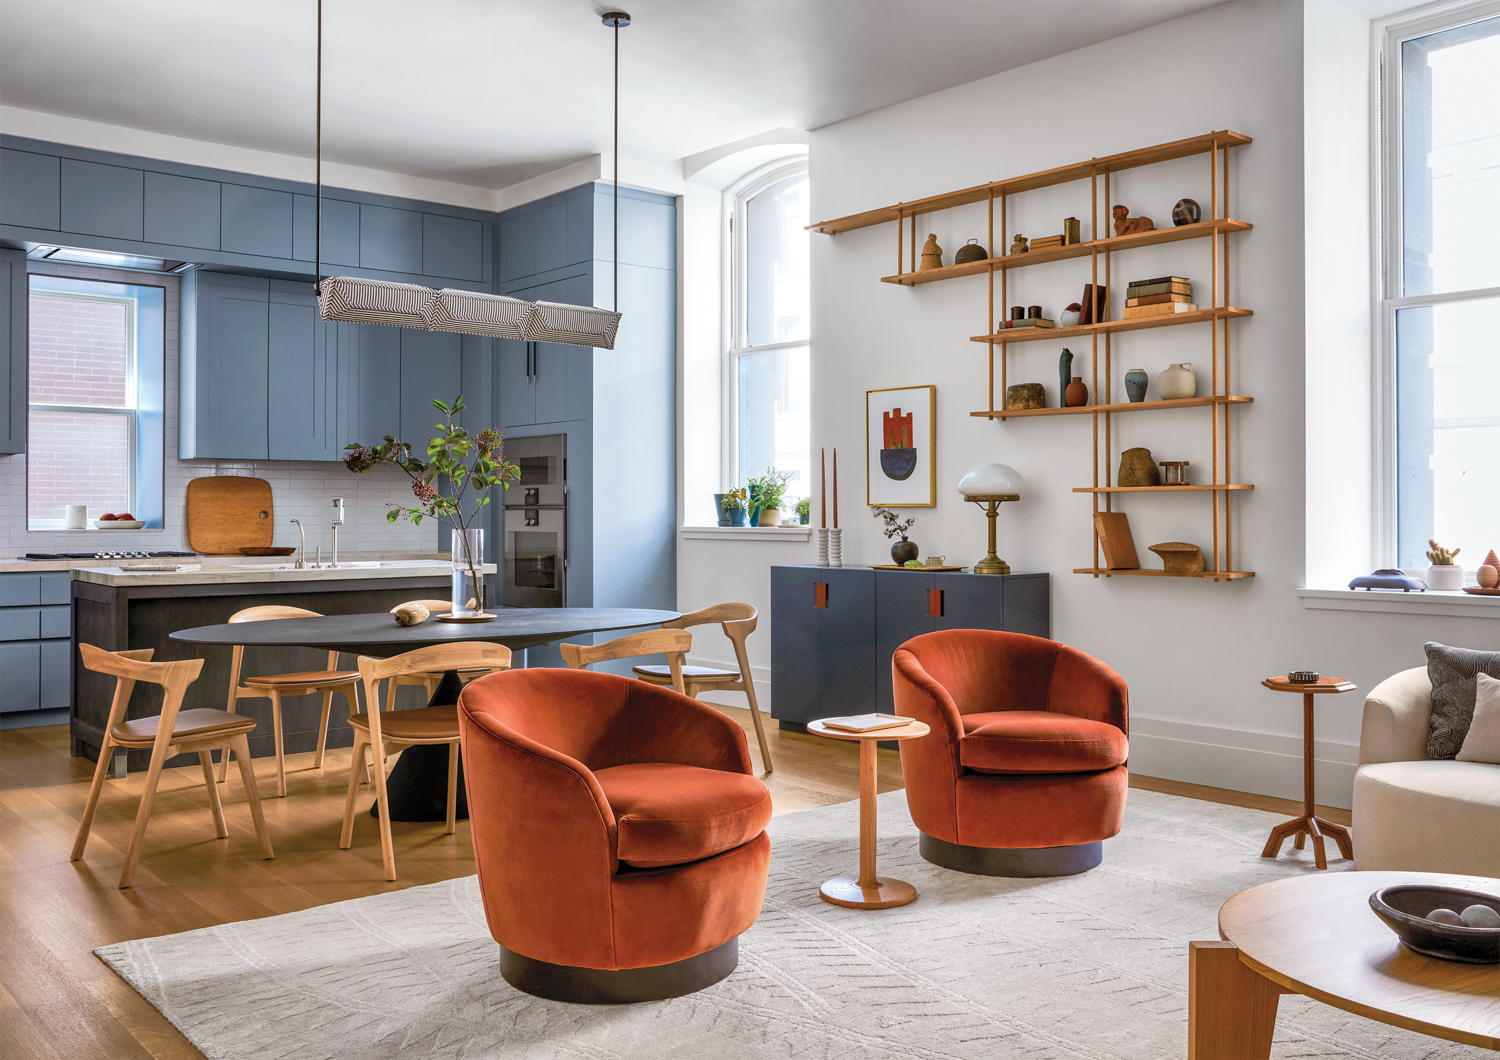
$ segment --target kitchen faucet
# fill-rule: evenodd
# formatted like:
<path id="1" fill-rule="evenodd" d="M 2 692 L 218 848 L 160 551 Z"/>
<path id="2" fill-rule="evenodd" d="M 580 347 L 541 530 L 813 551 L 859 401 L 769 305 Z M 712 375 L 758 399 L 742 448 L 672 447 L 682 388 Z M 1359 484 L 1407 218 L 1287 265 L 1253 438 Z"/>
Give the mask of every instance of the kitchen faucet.
<path id="1" fill-rule="evenodd" d="M 333 497 L 332 502 L 335 508 L 336 512 L 331 524 L 332 532 L 332 559 L 331 566 L 336 569 L 338 565 L 338 529 L 344 522 L 344 499 L 340 497 Z"/>
<path id="2" fill-rule="evenodd" d="M 294 569 L 304 569 L 306 565 L 305 562 L 305 531 L 299 519 L 293 517 L 290 522 L 298 526 L 301 542 L 294 565 Z"/>

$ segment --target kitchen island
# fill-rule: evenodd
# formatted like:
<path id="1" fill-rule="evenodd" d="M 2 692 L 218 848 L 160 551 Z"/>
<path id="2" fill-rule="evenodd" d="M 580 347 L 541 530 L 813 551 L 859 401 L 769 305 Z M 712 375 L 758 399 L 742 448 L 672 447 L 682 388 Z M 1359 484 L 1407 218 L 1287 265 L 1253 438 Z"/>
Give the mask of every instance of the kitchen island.
<path id="1" fill-rule="evenodd" d="M 182 708 L 224 708 L 229 697 L 230 647 L 185 645 L 168 638 L 176 630 L 225 622 L 237 611 L 260 605 L 291 606 L 330 615 L 381 612 L 412 598 L 447 599 L 451 585 L 451 565 L 447 560 L 430 559 L 354 562 L 331 567 L 296 569 L 286 561 L 203 558 L 197 571 L 135 571 L 115 566 L 74 567 L 71 581 L 73 658 L 70 727 L 73 753 L 96 760 L 113 695 L 114 679 L 82 668 L 75 646 L 82 641 L 110 651 L 153 647 L 155 662 L 200 657 L 205 660 L 200 676 L 188 690 Z M 326 669 L 327 652 L 295 647 L 263 647 L 246 651 L 242 676 Z M 322 697 L 313 695 L 283 700 L 284 746 L 288 754 L 314 750 Z M 274 755 L 269 699 L 243 699 L 236 709 L 258 721 L 249 741 L 253 758 Z M 340 696 L 335 694 L 327 741 L 328 747 L 350 747 L 353 737 Z M 136 688 L 126 717 L 148 716 L 161 711 L 161 688 L 142 684 Z M 397 692 L 401 706 L 425 703 L 425 689 L 406 685 Z M 147 767 L 150 751 L 132 749 L 127 765 L 132 771 Z M 354 656 L 340 656 L 339 669 L 355 669 Z"/>

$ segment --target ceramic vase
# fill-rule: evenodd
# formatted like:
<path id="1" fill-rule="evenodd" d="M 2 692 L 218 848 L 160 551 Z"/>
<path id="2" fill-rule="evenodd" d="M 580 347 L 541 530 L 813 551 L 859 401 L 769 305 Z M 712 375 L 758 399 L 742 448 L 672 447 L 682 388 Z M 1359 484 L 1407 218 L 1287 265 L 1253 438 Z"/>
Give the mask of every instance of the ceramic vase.
<path id="1" fill-rule="evenodd" d="M 893 562 L 898 565 L 903 565 L 908 561 L 917 559 L 920 553 L 917 545 L 903 537 L 891 545 L 891 554 Z"/>
<path id="2" fill-rule="evenodd" d="M 1163 400 L 1188 399 L 1196 396 L 1196 381 L 1190 361 L 1170 366 L 1158 375 L 1158 395 Z"/>
<path id="3" fill-rule="evenodd" d="M 1066 396 L 1068 388 L 1073 378 L 1072 369 L 1073 362 L 1075 358 L 1073 353 L 1065 347 L 1061 352 L 1058 363 L 1059 377 L 1059 408 L 1070 404 Z"/>
<path id="4" fill-rule="evenodd" d="M 1139 368 L 1132 368 L 1125 374 L 1124 381 L 1128 402 L 1135 403 L 1144 401 L 1148 390 L 1149 378 L 1146 372 Z"/>
<path id="5" fill-rule="evenodd" d="M 1437 591 L 1461 591 L 1464 586 L 1464 575 L 1463 568 L 1456 564 L 1433 564 L 1428 567 L 1425 577 L 1429 589 Z"/>
<path id="6" fill-rule="evenodd" d="M 1088 390 L 1081 377 L 1075 376 L 1065 389 L 1065 403 L 1067 407 L 1079 407 L 1088 405 Z"/>

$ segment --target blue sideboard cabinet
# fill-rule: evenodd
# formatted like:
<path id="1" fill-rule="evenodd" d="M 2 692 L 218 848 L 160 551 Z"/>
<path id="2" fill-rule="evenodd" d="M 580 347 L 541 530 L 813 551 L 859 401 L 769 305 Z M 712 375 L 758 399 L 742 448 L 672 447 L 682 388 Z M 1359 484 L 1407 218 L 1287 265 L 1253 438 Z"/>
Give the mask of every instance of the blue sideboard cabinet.
<path id="1" fill-rule="evenodd" d="M 797 565 L 772 567 L 772 715 L 786 728 L 801 729 L 816 718 L 895 709 L 890 672 L 894 650 L 911 637 L 943 629 L 978 628 L 1050 637 L 1050 582 L 1048 574 L 979 575 L 954 573 L 905 572 Z"/>
<path id="2" fill-rule="evenodd" d="M 23 721 L 27 712 L 65 709 L 70 705 L 71 643 L 70 571 L 40 571 L 0 573 L 0 704 L 0 715 L 4 715 L 6 728 Z"/>

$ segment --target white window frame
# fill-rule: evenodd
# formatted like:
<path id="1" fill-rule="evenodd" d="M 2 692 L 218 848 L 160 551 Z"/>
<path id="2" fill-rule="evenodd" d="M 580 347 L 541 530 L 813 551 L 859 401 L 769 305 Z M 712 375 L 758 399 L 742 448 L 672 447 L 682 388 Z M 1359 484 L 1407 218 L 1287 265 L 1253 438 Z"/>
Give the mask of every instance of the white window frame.
<path id="1" fill-rule="evenodd" d="M 788 177 L 809 172 L 809 157 L 802 154 L 776 160 L 755 169 L 727 188 L 724 194 L 724 241 L 726 265 L 724 272 L 725 331 L 723 337 L 721 422 L 724 426 L 721 438 L 721 477 L 724 489 L 734 488 L 741 483 L 739 459 L 738 381 L 738 357 L 784 349 L 810 348 L 811 339 L 751 346 L 741 344 L 745 334 L 745 308 L 747 289 L 747 267 L 743 234 L 746 223 L 747 202 L 768 187 Z"/>
<path id="2" fill-rule="evenodd" d="M 1396 326 L 1398 310 L 1500 297 L 1500 287 L 1412 296 L 1403 295 L 1404 285 L 1402 94 L 1401 44 L 1409 40 L 1500 16 L 1500 0 L 1464 1 L 1424 6 L 1418 13 L 1406 12 L 1374 23 L 1374 58 L 1378 163 L 1375 167 L 1376 245 L 1374 296 L 1377 361 L 1374 385 L 1375 411 L 1374 497 L 1376 521 L 1373 544 L 1381 567 L 1395 567 L 1398 561 L 1398 454 Z"/>
<path id="3" fill-rule="evenodd" d="M 122 406 L 106 406 L 28 402 L 28 412 L 49 412 L 120 415 L 127 420 L 127 511 L 135 512 L 137 505 L 138 423 L 138 298 L 102 293 L 96 294 L 42 287 L 28 289 L 28 299 L 34 294 L 41 294 L 48 298 L 125 306 L 126 403 Z M 67 520 L 61 517 L 31 520 L 28 515 L 27 531 L 47 531 L 65 529 Z M 30 501 L 28 473 L 27 496 L 28 509 Z M 30 351 L 28 338 L 28 367 L 30 360 Z"/>

